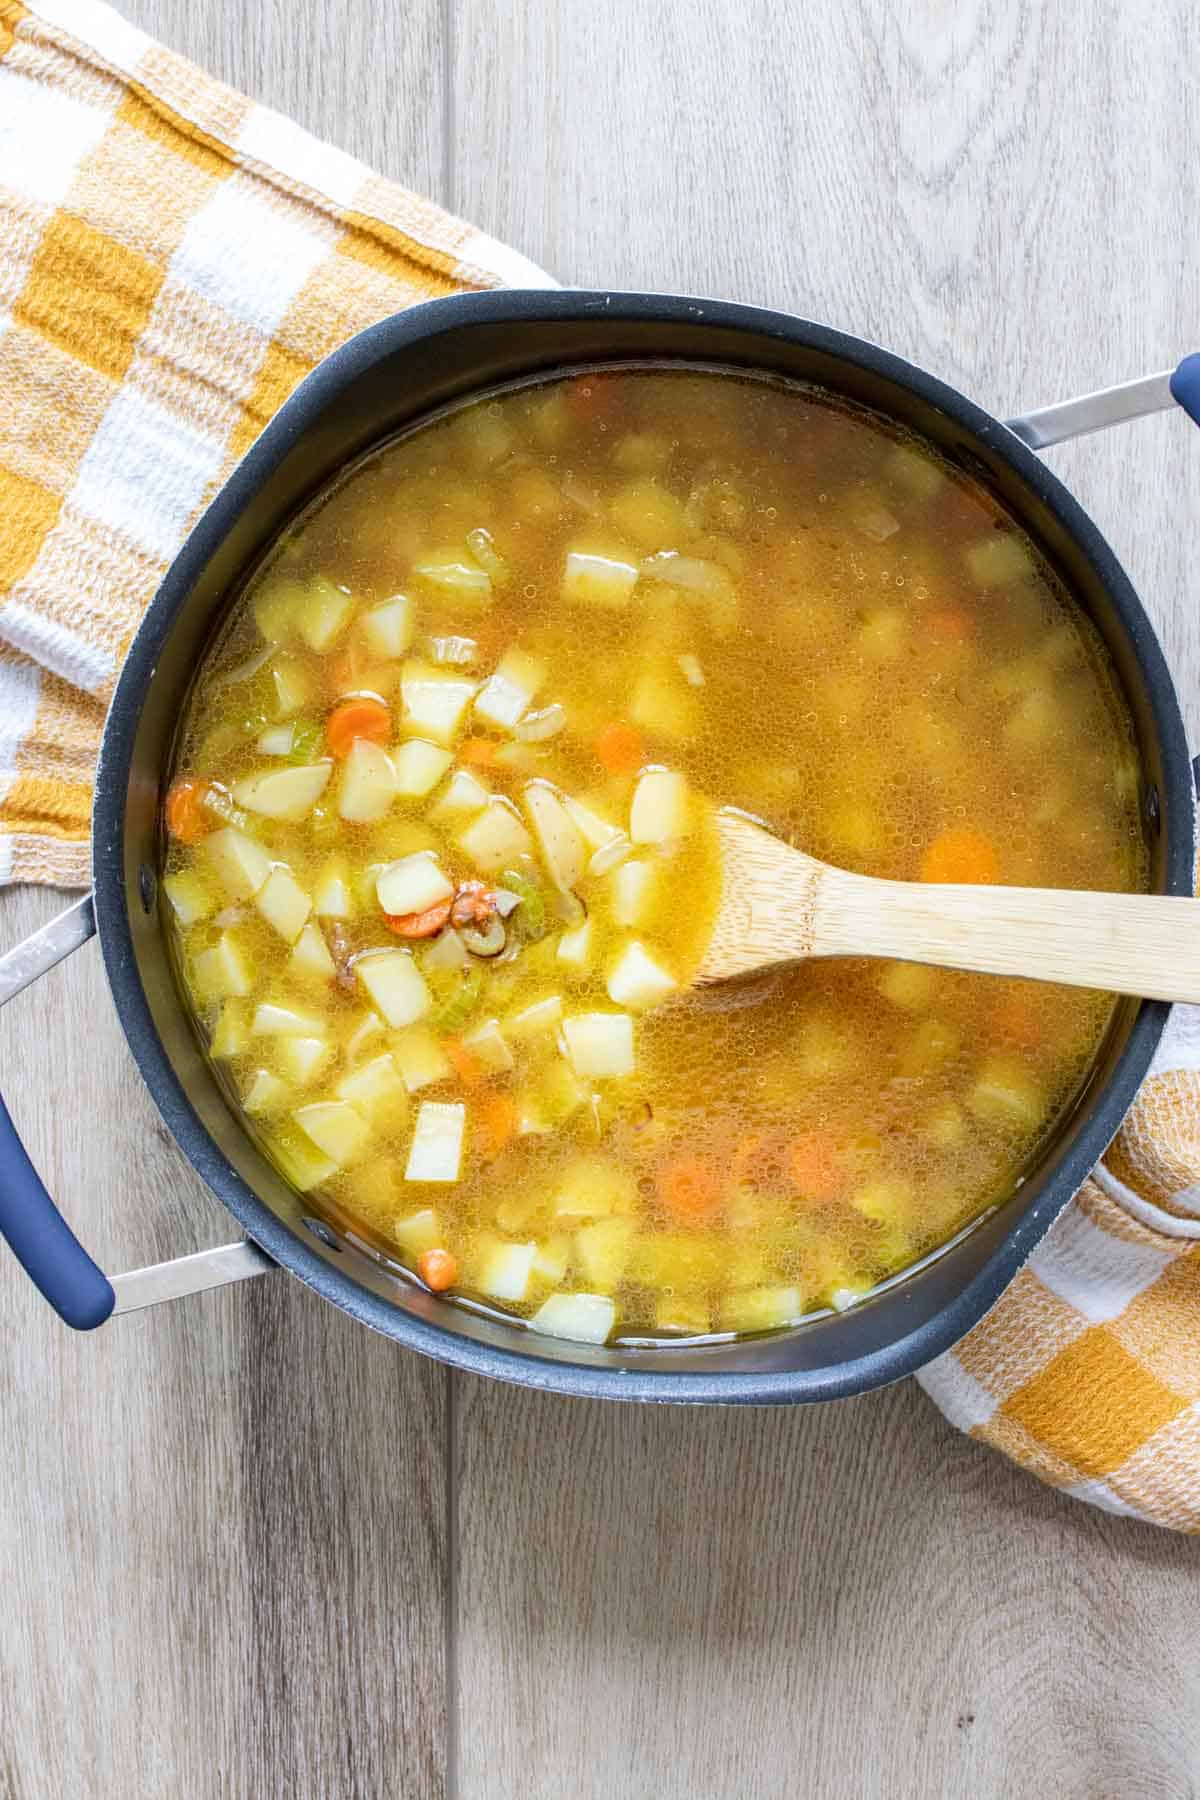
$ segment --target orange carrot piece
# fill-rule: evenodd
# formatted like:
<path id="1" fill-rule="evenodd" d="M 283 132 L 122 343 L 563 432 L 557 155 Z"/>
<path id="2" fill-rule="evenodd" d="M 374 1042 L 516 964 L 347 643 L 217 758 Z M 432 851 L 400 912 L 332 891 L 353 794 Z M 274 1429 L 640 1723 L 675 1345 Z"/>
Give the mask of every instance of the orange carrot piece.
<path id="1" fill-rule="evenodd" d="M 483 768 L 488 768 L 494 765 L 499 746 L 495 741 L 484 738 L 468 738 L 461 745 L 458 752 L 459 760 L 470 765 Z"/>
<path id="2" fill-rule="evenodd" d="M 680 1225 L 695 1225 L 708 1221 L 716 1211 L 720 1197 L 719 1183 L 711 1167 L 697 1157 L 683 1157 L 663 1164 L 657 1171 L 656 1179 L 660 1202 L 664 1210 Z"/>
<path id="3" fill-rule="evenodd" d="M 950 606 L 932 611 L 925 620 L 931 637 L 943 642 L 968 642 L 973 634 L 972 618 L 964 607 Z"/>
<path id="4" fill-rule="evenodd" d="M 999 858 L 993 841 L 983 833 L 965 829 L 953 829 L 942 833 L 930 844 L 922 860 L 920 874 L 921 881 L 939 883 L 992 884 L 999 880 Z"/>
<path id="5" fill-rule="evenodd" d="M 326 724 L 326 740 L 329 750 L 335 757 L 343 758 L 348 755 L 354 741 L 361 738 L 379 744 L 386 743 L 391 735 L 391 710 L 379 700 L 369 696 L 360 696 L 340 702 L 329 714 Z"/>
<path id="6" fill-rule="evenodd" d="M 635 772 L 645 762 L 645 748 L 640 734 L 632 725 L 615 720 L 601 730 L 594 742 L 595 754 L 605 769 L 614 774 Z"/>
<path id="7" fill-rule="evenodd" d="M 403 915 L 384 914 L 384 921 L 390 931 L 405 939 L 417 940 L 434 936 L 444 927 L 449 919 L 453 901 L 450 897 L 420 912 Z"/>
<path id="8" fill-rule="evenodd" d="M 844 1185 L 844 1175 L 839 1165 L 836 1142 L 828 1132 L 812 1130 L 797 1136 L 787 1154 L 787 1167 L 792 1180 L 807 1198 L 820 1202 L 835 1199 Z"/>
<path id="9" fill-rule="evenodd" d="M 208 784 L 200 777 L 184 776 L 172 783 L 164 803 L 165 822 L 169 835 L 183 844 L 194 844 L 214 828 L 215 821 L 206 816 L 203 804 Z"/>
<path id="10" fill-rule="evenodd" d="M 493 1160 L 500 1154 L 515 1133 L 517 1118 L 517 1108 L 510 1094 L 495 1091 L 481 1096 L 474 1107 L 482 1138 L 482 1151 L 487 1160 Z"/>
<path id="11" fill-rule="evenodd" d="M 421 1253 L 417 1261 L 417 1272 L 428 1287 L 436 1292 L 444 1291 L 453 1285 L 457 1278 L 458 1272 L 457 1260 L 451 1252 L 441 1247 L 434 1247 Z"/>
<path id="12" fill-rule="evenodd" d="M 482 1068 L 476 1057 L 456 1038 L 450 1037 L 444 1040 L 443 1047 L 447 1057 L 459 1078 L 467 1088 L 479 1086 L 483 1073 Z"/>

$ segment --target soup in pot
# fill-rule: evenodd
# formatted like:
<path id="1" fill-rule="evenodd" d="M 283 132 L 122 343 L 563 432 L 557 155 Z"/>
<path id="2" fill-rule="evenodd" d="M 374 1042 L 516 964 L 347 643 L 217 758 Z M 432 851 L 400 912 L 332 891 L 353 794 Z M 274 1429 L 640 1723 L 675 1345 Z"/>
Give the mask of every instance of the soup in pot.
<path id="1" fill-rule="evenodd" d="M 1132 890 L 1147 878 L 1132 727 L 1097 634 L 994 496 L 884 419 L 818 390 L 714 371 L 633 368 L 547 380 L 468 405 L 373 452 L 287 529 L 236 603 L 194 686 L 165 803 L 165 893 L 180 982 L 232 1103 L 293 1184 L 430 1289 L 519 1318 L 536 1331 L 587 1342 L 765 1332 L 859 1301 L 1008 1197 L 1078 1094 L 1110 1021 L 1110 995 L 862 959 L 814 962 L 706 994 L 688 991 L 718 901 L 713 809 L 733 804 L 824 860 L 874 876 Z"/>

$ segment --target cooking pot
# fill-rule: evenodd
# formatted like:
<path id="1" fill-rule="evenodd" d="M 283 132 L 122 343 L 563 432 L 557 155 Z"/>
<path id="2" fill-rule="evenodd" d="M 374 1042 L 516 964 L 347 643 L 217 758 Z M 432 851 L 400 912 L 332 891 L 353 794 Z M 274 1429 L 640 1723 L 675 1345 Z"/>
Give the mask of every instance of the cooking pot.
<path id="1" fill-rule="evenodd" d="M 32 1278 L 70 1326 L 92 1328 L 116 1312 L 281 1266 L 356 1319 L 408 1346 L 465 1370 L 574 1394 L 657 1401 L 786 1402 L 837 1398 L 906 1376 L 949 1347 L 985 1314 L 1082 1182 L 1116 1131 L 1153 1057 L 1168 1011 L 1161 1003 L 1122 1002 L 1085 1089 L 1013 1196 L 942 1250 L 844 1314 L 821 1315 L 777 1335 L 691 1346 L 587 1347 L 539 1335 L 427 1293 L 374 1246 L 314 1215 L 239 1124 L 202 1053 L 174 981 L 159 913 L 159 803 L 177 726 L 193 675 L 242 578 L 288 520 L 352 457 L 433 411 L 486 388 L 572 367 L 647 359 L 747 368 L 820 384 L 924 434 L 950 461 L 988 485 L 1041 547 L 1106 640 L 1135 724 L 1143 769 L 1141 802 L 1155 892 L 1190 894 L 1193 864 L 1193 787 L 1180 711 L 1162 653 L 1130 582 L 1095 525 L 1033 451 L 1066 437 L 1177 402 L 1200 421 L 1200 354 L 1167 373 L 1004 424 L 925 371 L 865 341 L 777 312 L 691 298 L 597 292 L 502 292 L 442 299 L 381 322 L 336 351 L 301 384 L 234 472 L 181 548 L 134 638 L 111 704 L 99 762 L 93 821 L 94 893 L 0 961 L 1 1002 L 98 930 L 114 1002 L 134 1057 L 175 1141 L 244 1230 L 242 1241 L 108 1281 L 79 1245 L 42 1186 L 0 1102 L 0 1228 Z"/>

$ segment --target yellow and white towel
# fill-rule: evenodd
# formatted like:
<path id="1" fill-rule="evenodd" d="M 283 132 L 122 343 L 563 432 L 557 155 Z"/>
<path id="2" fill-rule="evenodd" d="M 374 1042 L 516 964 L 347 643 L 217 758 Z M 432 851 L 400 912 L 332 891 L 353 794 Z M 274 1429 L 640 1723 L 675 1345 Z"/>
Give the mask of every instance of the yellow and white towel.
<path id="1" fill-rule="evenodd" d="M 357 330 L 407 305 L 460 288 L 547 284 L 547 277 L 520 256 L 207 77 L 92 0 L 0 0 L 0 879 L 84 884 L 92 775 L 106 698 L 140 615 L 191 523 L 271 415 L 311 366 Z M 1078 1498 L 1166 1525 L 1200 1533 L 1200 1012 L 1179 1008 L 1151 1078 L 1105 1162 L 987 1319 L 920 1379 L 952 1422 Z"/>

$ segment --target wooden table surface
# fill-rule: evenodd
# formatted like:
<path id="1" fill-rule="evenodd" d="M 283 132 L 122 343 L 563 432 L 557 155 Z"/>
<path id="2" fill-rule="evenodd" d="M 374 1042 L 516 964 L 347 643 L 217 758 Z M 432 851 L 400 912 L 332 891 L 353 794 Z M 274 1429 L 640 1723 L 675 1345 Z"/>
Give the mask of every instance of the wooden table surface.
<path id="1" fill-rule="evenodd" d="M 1189 1797 L 1200 1793 L 1200 1570 L 1192 1543 L 1066 1502 L 950 1430 L 912 1383 L 832 1408 L 772 1411 L 623 1410 L 460 1379 L 376 1339 L 282 1275 L 68 1336 L 0 1261 L 0 1798 L 18 1800 L 500 1796 L 752 1800 L 767 1796 Z M 1194 4 L 950 0 L 392 0 L 124 0 L 124 10 L 176 49 L 519 246 L 564 281 L 698 291 L 785 306 L 892 344 L 1003 413 L 1171 364 L 1200 337 Z M 170 1144 L 124 1048 L 92 945 L 3 1014 L 0 1082 L 39 1166 L 106 1267 L 126 1268 L 228 1239 L 231 1224 Z M 1198 615 L 1187 577 L 1200 517 L 1200 441 L 1166 415 L 1052 454 L 1130 567 L 1190 693 L 1199 690 Z M 60 896 L 22 891 L 0 900 L 4 944 L 56 911 Z"/>

